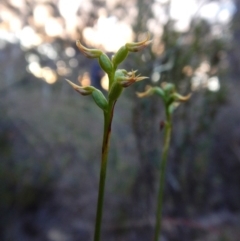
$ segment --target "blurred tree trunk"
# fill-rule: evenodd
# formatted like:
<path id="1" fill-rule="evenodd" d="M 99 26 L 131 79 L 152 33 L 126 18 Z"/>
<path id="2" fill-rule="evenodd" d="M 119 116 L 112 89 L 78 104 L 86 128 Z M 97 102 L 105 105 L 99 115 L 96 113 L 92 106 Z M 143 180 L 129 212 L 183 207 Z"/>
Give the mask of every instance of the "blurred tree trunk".
<path id="1" fill-rule="evenodd" d="M 219 130 L 215 135 L 214 155 L 216 160 L 216 167 L 217 174 L 220 173 L 221 181 L 221 188 L 222 195 L 220 196 L 224 207 L 232 211 L 240 210 L 240 205 L 239 201 L 240 195 L 240 191 L 239 187 L 240 183 L 240 178 L 239 174 L 240 166 L 240 156 L 239 152 L 240 148 L 240 116 L 239 109 L 240 105 L 239 101 L 240 79 L 240 8 L 240 0 L 235 0 L 235 11 L 232 22 L 230 50 L 228 52 L 228 76 L 230 78 L 227 85 L 231 87 L 228 91 L 228 99 L 230 103 L 221 112 L 219 116 L 216 129 Z"/>
<path id="2" fill-rule="evenodd" d="M 152 214 L 155 209 L 154 201 L 155 187 L 155 176 L 154 171 L 156 167 L 156 162 L 159 162 L 158 145 L 158 138 L 159 132 L 157 131 L 158 127 L 157 121 L 158 106 L 154 98 L 140 99 L 136 97 L 134 99 L 134 104 L 132 116 L 132 122 L 134 134 L 136 138 L 136 143 L 138 152 L 139 164 L 139 169 L 132 192 L 132 199 L 134 204 L 135 216 L 147 217 Z M 147 22 L 152 16 L 151 8 L 153 1 L 145 0 L 137 0 L 138 12 L 138 16 L 136 20 L 135 26 L 132 26 L 137 37 L 143 33 L 147 34 Z M 151 46 L 144 51 L 138 54 L 133 61 L 132 69 L 138 69 L 141 75 L 150 77 L 152 73 L 153 63 L 154 56 L 151 51 Z M 145 80 L 134 87 L 133 92 L 140 91 L 144 91 L 144 88 L 149 80 Z M 145 59 L 145 64 L 142 60 Z"/>
<path id="3" fill-rule="evenodd" d="M 234 82 L 234 84 L 237 83 L 239 84 L 240 82 L 240 47 L 239 49 L 240 37 L 240 0 L 235 0 L 235 3 L 236 11 L 233 18 L 232 23 L 232 45 L 231 43 L 232 48 L 230 50 L 228 55 L 229 61 L 229 70 L 230 76 Z"/>

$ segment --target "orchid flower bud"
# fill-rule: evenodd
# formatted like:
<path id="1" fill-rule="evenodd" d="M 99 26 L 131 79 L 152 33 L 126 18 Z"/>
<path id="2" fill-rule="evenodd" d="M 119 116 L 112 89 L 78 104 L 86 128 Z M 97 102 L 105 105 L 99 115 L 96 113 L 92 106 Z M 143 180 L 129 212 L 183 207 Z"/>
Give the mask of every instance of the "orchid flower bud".
<path id="1" fill-rule="evenodd" d="M 163 82 L 161 85 L 162 88 L 164 92 L 168 94 L 176 92 L 175 91 L 175 85 L 171 83 L 169 83 Z"/>
<path id="2" fill-rule="evenodd" d="M 75 90 L 82 95 L 91 95 L 93 91 L 95 88 L 91 86 L 87 86 L 83 87 L 75 84 L 69 80 L 67 78 L 66 80 L 74 89 Z"/>
<path id="3" fill-rule="evenodd" d="M 110 73 L 113 69 L 112 63 L 106 54 L 104 54 L 101 50 L 97 49 L 89 49 L 85 47 L 81 44 L 80 40 L 78 40 L 77 39 L 76 44 L 79 49 L 86 57 L 91 58 L 98 58 L 99 62 L 99 63 L 101 67 L 106 73 Z"/>
<path id="4" fill-rule="evenodd" d="M 162 98 L 165 103 L 166 99 L 166 96 L 162 88 L 158 87 L 152 87 L 148 85 L 147 87 L 146 85 L 146 91 L 141 93 L 138 92 L 137 94 L 139 98 L 149 96 L 153 94 L 157 94 L 158 95 Z"/>
<path id="5" fill-rule="evenodd" d="M 166 95 L 163 89 L 159 87 L 154 87 L 153 90 L 154 88 L 154 93 L 158 95 L 162 98 L 165 103 L 166 99 Z"/>
<path id="6" fill-rule="evenodd" d="M 107 100 L 101 91 L 97 89 L 95 89 L 92 93 L 92 97 L 95 102 L 103 111 L 107 111 L 108 107 L 108 102 Z"/>
<path id="7" fill-rule="evenodd" d="M 119 78 L 123 78 L 127 73 L 127 71 L 123 69 L 122 70 L 118 70 L 115 72 L 114 81 L 109 91 L 109 101 L 112 101 L 113 102 L 118 99 L 118 98 L 122 92 L 123 88 L 120 84 L 118 80 Z"/>
<path id="8" fill-rule="evenodd" d="M 177 93 L 175 93 L 174 92 L 173 97 L 176 102 L 185 102 L 190 99 L 191 95 L 191 93 L 185 96 L 183 96 Z"/>
<path id="9" fill-rule="evenodd" d="M 77 39 L 76 44 L 79 49 L 86 57 L 91 58 L 99 58 L 101 54 L 103 54 L 101 50 L 95 49 L 89 49 L 85 47 L 81 44 L 80 40 L 78 40 Z"/>
<path id="10" fill-rule="evenodd" d="M 99 57 L 99 63 L 102 69 L 108 74 L 112 72 L 113 68 L 112 62 L 111 61 L 106 54 L 102 53 Z"/>
<path id="11" fill-rule="evenodd" d="M 128 50 L 128 51 L 132 52 L 136 52 L 140 51 L 149 45 L 152 41 L 151 39 L 150 41 L 150 34 L 148 34 L 147 38 L 144 40 L 140 42 L 133 42 L 125 44 L 125 45 Z"/>
<path id="12" fill-rule="evenodd" d="M 112 61 L 115 67 L 116 67 L 126 58 L 128 54 L 128 50 L 126 46 L 124 46 L 120 48 L 117 52 L 112 58 Z"/>
<path id="13" fill-rule="evenodd" d="M 101 91 L 92 86 L 84 86 L 86 87 L 79 86 L 75 84 L 69 80 L 66 79 L 66 80 L 76 91 L 82 95 L 92 95 L 92 97 L 95 102 L 103 111 L 107 111 L 108 106 L 108 102 L 105 97 Z"/>

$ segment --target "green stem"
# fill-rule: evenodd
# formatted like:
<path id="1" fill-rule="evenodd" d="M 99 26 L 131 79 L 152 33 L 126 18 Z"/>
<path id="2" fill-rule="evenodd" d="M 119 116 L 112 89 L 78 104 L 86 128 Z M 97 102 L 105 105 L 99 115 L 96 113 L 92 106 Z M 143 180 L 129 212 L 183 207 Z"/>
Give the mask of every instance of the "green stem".
<path id="1" fill-rule="evenodd" d="M 158 241 L 159 237 L 159 236 L 161 233 L 162 219 L 163 199 L 164 186 L 165 182 L 166 169 L 167 159 L 170 143 L 172 127 L 171 119 L 171 115 L 169 114 L 167 110 L 168 109 L 166 106 L 166 115 L 167 119 L 165 125 L 164 144 L 161 160 L 160 179 L 158 194 L 157 207 L 156 220 L 154 237 L 154 241 Z"/>
<path id="2" fill-rule="evenodd" d="M 114 106 L 115 102 L 114 104 L 110 105 L 108 111 L 104 113 L 104 132 L 102 146 L 102 152 L 101 165 L 98 194 L 97 208 L 95 226 L 94 241 L 100 241 L 101 231 L 102 214 L 104 198 L 105 181 L 106 177 L 107 167 L 108 152 L 109 148 L 109 143 L 111 132 L 111 126 L 113 115 Z"/>

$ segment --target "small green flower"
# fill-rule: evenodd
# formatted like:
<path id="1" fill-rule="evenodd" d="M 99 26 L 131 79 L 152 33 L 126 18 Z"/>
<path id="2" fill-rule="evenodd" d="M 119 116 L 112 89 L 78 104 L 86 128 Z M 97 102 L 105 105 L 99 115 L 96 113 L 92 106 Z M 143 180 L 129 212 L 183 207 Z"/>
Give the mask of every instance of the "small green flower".
<path id="1" fill-rule="evenodd" d="M 106 54 L 103 53 L 99 56 L 98 61 L 99 59 L 99 63 L 102 69 L 108 74 L 110 74 L 113 70 L 113 65 L 111 61 Z"/>
<path id="2" fill-rule="evenodd" d="M 132 52 L 136 52 L 140 51 L 149 45 L 152 41 L 151 39 L 150 41 L 150 35 L 148 32 L 148 35 L 146 39 L 140 42 L 133 42 L 125 44 L 125 45 L 128 50 L 128 51 Z"/>
<path id="3" fill-rule="evenodd" d="M 95 88 L 92 86 L 87 86 L 83 87 L 75 84 L 69 80 L 67 78 L 66 80 L 73 88 L 73 89 L 82 95 L 86 96 L 87 95 L 91 95 L 93 91 Z"/>
<path id="4" fill-rule="evenodd" d="M 161 87 L 155 87 L 147 86 L 145 92 L 140 92 L 142 93 L 137 92 L 138 97 L 142 98 L 143 97 L 149 96 L 153 94 L 155 94 L 161 97 L 164 102 L 165 105 L 169 107 L 173 104 L 173 106 L 176 106 L 176 103 L 183 102 L 185 102 L 190 99 L 191 95 L 192 94 L 185 95 L 187 96 L 183 96 L 176 92 L 176 89 L 174 84 L 163 82 L 165 83 L 162 83 Z"/>
<path id="5" fill-rule="evenodd" d="M 112 58 L 112 61 L 115 67 L 116 68 L 120 63 L 124 61 L 128 54 L 128 52 L 136 52 L 140 51 L 149 45 L 152 41 L 151 39 L 150 41 L 150 34 L 148 34 L 147 38 L 144 40 L 140 42 L 135 42 L 127 43 L 119 49 L 116 53 Z"/>
<path id="6" fill-rule="evenodd" d="M 124 86 L 124 88 L 129 86 L 136 82 L 143 80 L 147 78 L 148 78 L 148 77 L 137 75 L 136 77 L 135 72 L 136 74 L 137 70 L 128 72 L 125 70 L 117 70 L 115 75 L 115 79 L 123 88 Z"/>
<path id="7" fill-rule="evenodd" d="M 124 61 L 124 60 L 127 56 L 129 51 L 128 50 L 126 46 L 122 46 L 112 58 L 112 61 L 115 67 L 117 67 L 120 63 Z"/>
<path id="8" fill-rule="evenodd" d="M 79 49 L 86 57 L 91 58 L 99 58 L 102 53 L 103 55 L 103 52 L 101 50 L 97 49 L 89 49 L 85 47 L 81 44 L 80 40 L 78 40 L 77 39 L 76 44 Z"/>
<path id="9" fill-rule="evenodd" d="M 105 97 L 101 91 L 92 86 L 84 86 L 86 87 L 79 86 L 75 84 L 69 80 L 66 79 L 66 80 L 76 91 L 82 95 L 91 95 L 96 104 L 101 108 L 104 112 L 107 111 L 108 106 L 108 102 Z"/>

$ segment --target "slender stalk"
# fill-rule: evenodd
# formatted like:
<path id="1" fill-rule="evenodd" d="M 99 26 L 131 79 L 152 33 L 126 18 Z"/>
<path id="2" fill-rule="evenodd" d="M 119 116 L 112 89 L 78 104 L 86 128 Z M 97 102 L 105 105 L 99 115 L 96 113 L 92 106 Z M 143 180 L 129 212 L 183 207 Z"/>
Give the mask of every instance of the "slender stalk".
<path id="1" fill-rule="evenodd" d="M 159 236 L 161 233 L 162 219 L 163 199 L 164 186 L 165 182 L 166 169 L 167 159 L 170 143 L 172 127 L 171 119 L 171 115 L 167 112 L 167 107 L 166 109 L 166 115 L 167 119 L 165 125 L 164 144 L 161 160 L 160 179 L 158 194 L 157 207 L 156 220 L 154 237 L 154 241 L 158 241 L 159 237 Z"/>
<path id="2" fill-rule="evenodd" d="M 118 65 L 126 58 L 129 52 L 137 52 L 148 46 L 151 42 L 149 33 L 147 37 L 144 41 L 138 42 L 134 42 L 128 43 L 121 47 L 110 61 L 108 56 L 98 49 L 91 49 L 87 48 L 81 44 L 80 40 L 75 41 L 79 49 L 86 57 L 98 59 L 99 64 L 103 71 L 108 75 L 109 80 L 109 84 L 108 101 L 102 92 L 93 86 L 79 86 L 67 80 L 70 85 L 78 92 L 83 95 L 91 95 L 97 106 L 103 110 L 104 114 L 104 131 L 102 145 L 101 166 L 100 171 L 98 195 L 96 216 L 94 237 L 94 241 L 100 241 L 101 233 L 101 227 L 104 197 L 105 182 L 107 170 L 107 163 L 111 131 L 111 127 L 113 116 L 113 112 L 115 104 L 121 93 L 124 88 L 129 86 L 135 82 L 145 79 L 146 77 L 138 75 L 135 75 L 136 71 L 127 72 L 126 70 L 122 69 L 117 69 Z"/>
<path id="3" fill-rule="evenodd" d="M 107 169 L 107 163 L 108 157 L 109 143 L 111 132 L 111 126 L 113 115 L 114 106 L 115 102 L 113 105 L 110 105 L 108 111 L 104 113 L 104 132 L 102 144 L 102 150 L 101 165 L 99 183 L 99 188 L 97 206 L 96 218 L 95 225 L 94 241 L 100 241 L 101 231 L 102 214 L 104 198 L 105 181 L 106 177 Z"/>

